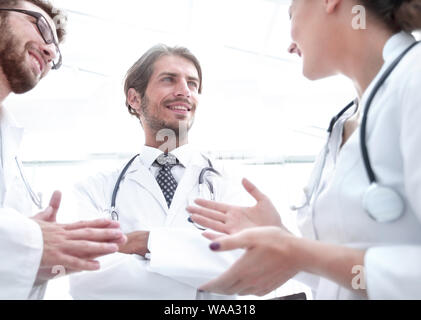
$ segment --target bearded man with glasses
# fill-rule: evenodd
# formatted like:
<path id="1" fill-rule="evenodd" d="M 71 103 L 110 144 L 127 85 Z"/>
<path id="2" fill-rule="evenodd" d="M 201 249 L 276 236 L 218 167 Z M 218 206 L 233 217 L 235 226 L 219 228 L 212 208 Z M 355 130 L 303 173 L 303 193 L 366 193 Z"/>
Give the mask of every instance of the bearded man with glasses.
<path id="1" fill-rule="evenodd" d="M 47 281 L 55 277 L 64 270 L 65 274 L 99 269 L 98 257 L 118 251 L 119 245 L 126 243 L 126 238 L 119 229 L 119 224 L 111 221 L 101 220 L 63 225 L 56 223 L 56 215 L 60 205 L 61 193 L 57 191 L 53 195 L 47 209 L 43 209 L 39 201 L 35 201 L 25 180 L 17 157 L 18 149 L 23 132 L 21 128 L 16 125 L 11 116 L 2 105 L 10 93 L 23 94 L 33 89 L 50 71 L 59 69 L 62 61 L 59 45 L 63 40 L 65 33 L 63 26 L 57 28 L 54 20 L 63 18 L 63 13 L 53 7 L 48 1 L 36 0 L 0 0 L 0 262 L 0 299 L 41 299 L 45 292 Z M 39 214 L 34 215 L 31 199 L 37 205 Z"/>

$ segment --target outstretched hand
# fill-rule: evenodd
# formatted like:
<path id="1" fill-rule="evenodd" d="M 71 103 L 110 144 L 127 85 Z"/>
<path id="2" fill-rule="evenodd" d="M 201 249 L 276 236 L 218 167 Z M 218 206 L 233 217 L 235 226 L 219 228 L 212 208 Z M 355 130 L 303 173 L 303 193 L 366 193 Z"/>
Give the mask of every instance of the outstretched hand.
<path id="1" fill-rule="evenodd" d="M 249 228 L 261 226 L 282 226 L 280 215 L 268 197 L 262 193 L 259 189 L 248 180 L 244 178 L 243 185 L 246 190 L 258 203 L 253 207 L 243 207 L 235 206 L 199 199 L 194 202 L 200 207 L 189 206 L 187 210 L 191 215 L 192 221 L 204 227 L 220 233 L 233 234 Z"/>
<path id="2" fill-rule="evenodd" d="M 61 192 L 55 191 L 50 201 L 49 207 L 32 218 L 40 226 L 43 240 L 43 253 L 36 283 L 40 283 L 56 277 L 56 273 L 52 271 L 58 267 L 64 268 L 67 273 L 98 270 L 100 266 L 96 258 L 117 252 L 120 245 L 124 245 L 127 239 L 120 229 L 120 224 L 117 222 L 101 219 L 93 221 L 85 221 L 69 224 L 60 224 L 56 223 L 57 213 L 60 207 L 61 197 Z"/>
<path id="3" fill-rule="evenodd" d="M 252 295 L 263 296 L 271 292 L 282 285 L 296 275 L 300 269 L 298 257 L 290 244 L 296 238 L 285 229 L 277 227 L 263 227 L 249 229 L 233 235 L 221 236 L 217 236 L 209 234 L 208 238 L 215 241 L 211 244 L 211 249 L 215 251 L 226 251 L 238 249 L 245 249 L 246 251 L 242 257 L 224 273 L 220 276 L 204 285 L 199 289 L 204 291 L 230 295 L 236 294 L 243 295 Z"/>

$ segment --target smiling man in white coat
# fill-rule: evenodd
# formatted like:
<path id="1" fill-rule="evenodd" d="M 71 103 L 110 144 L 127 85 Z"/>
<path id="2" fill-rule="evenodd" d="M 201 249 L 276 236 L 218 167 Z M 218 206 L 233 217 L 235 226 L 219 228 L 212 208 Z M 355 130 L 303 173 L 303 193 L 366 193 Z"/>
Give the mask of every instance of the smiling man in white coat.
<path id="1" fill-rule="evenodd" d="M 63 40 L 64 28 L 57 29 L 53 19 L 63 14 L 46 1 L 32 0 L 21 1 L 11 0 L 0 0 L 0 262 L 0 299 L 41 299 L 45 292 L 47 281 L 58 275 L 53 270 L 72 272 L 84 270 L 98 270 L 99 264 L 94 259 L 101 255 L 112 253 L 118 251 L 118 245 L 124 242 L 125 238 L 119 229 L 119 224 L 105 220 L 88 222 L 82 222 L 69 225 L 60 225 L 55 222 L 61 199 L 61 192 L 55 192 L 47 209 L 42 210 L 42 205 L 28 185 L 18 158 L 18 151 L 23 132 L 3 106 L 3 102 L 11 93 L 22 94 L 31 90 L 46 76 L 51 69 L 58 69 L 62 63 L 58 44 Z M 34 211 L 32 199 L 38 210 Z"/>
<path id="2" fill-rule="evenodd" d="M 247 202 L 246 194 L 220 168 L 213 167 L 213 162 L 188 144 L 188 133 L 193 124 L 202 88 L 202 69 L 196 57 L 186 48 L 159 45 L 152 48 L 140 58 L 128 72 L 125 83 L 126 104 L 130 113 L 139 119 L 145 133 L 145 144 L 140 151 L 140 155 L 125 167 L 110 173 L 101 173 L 78 185 L 76 195 L 79 199 L 81 218 L 95 219 L 107 216 L 119 220 L 123 231 L 128 237 L 128 243 L 120 248 L 120 252 L 101 259 L 103 270 L 90 273 L 81 273 L 70 278 L 71 295 L 76 299 L 133 299 L 182 300 L 234 298 L 198 292 L 197 288 L 206 280 L 221 272 L 225 267 L 233 263 L 242 251 L 215 255 L 208 251 L 209 241 L 201 237 L 202 229 L 190 222 L 186 207 L 198 197 L 219 200 Z"/>

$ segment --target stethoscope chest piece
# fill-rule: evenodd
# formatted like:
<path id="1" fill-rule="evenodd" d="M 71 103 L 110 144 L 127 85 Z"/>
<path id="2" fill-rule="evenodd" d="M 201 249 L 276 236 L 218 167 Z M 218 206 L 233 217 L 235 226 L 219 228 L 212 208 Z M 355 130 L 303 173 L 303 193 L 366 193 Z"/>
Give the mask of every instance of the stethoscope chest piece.
<path id="1" fill-rule="evenodd" d="M 363 206 L 366 211 L 371 218 L 378 222 L 384 223 L 391 222 L 398 220 L 404 213 L 405 207 L 404 202 L 402 198 L 396 191 L 391 188 L 382 186 L 374 182 L 367 190 L 364 195 L 363 202 Z"/>

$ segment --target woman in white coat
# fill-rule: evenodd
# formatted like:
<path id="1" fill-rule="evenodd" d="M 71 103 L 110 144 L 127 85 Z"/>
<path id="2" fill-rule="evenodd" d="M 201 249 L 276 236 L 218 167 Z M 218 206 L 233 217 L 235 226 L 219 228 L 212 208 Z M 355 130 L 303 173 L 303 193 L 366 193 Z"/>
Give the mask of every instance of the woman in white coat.
<path id="1" fill-rule="evenodd" d="M 293 42 L 290 50 L 303 58 L 305 77 L 314 80 L 341 73 L 353 81 L 358 94 L 357 105 L 338 117 L 332 127 L 329 143 L 318 161 L 307 191 L 308 199 L 298 212 L 298 221 L 304 238 L 295 237 L 283 226 L 273 227 L 264 219 L 277 214 L 269 200 L 249 183 L 244 181 L 258 202 L 254 208 L 242 208 L 199 201 L 200 208 L 189 208 L 193 220 L 231 236 L 206 235 L 216 241 L 210 246 L 215 252 L 244 247 L 248 251 L 230 270 L 201 288 L 214 292 L 262 295 L 278 287 L 294 276 L 307 277 L 317 299 L 421 299 L 421 293 L 421 128 L 419 124 L 421 119 L 421 47 L 410 33 L 421 27 L 421 0 L 359 1 L 329 0 L 293 0 L 290 10 Z M 363 142 L 367 146 L 369 158 L 379 184 L 386 186 L 402 201 L 392 202 L 403 210 L 383 221 L 368 211 L 366 202 L 370 181 L 362 150 Z M 383 84 L 376 90 L 376 86 L 394 62 L 399 62 Z M 366 136 L 361 137 L 360 120 L 366 118 Z M 366 28 L 360 29 L 356 20 L 366 18 Z M 239 234 L 233 231 L 233 225 L 244 226 Z M 387 203 L 384 207 L 388 211 L 393 206 Z M 257 225 L 268 227 L 245 229 Z"/>

